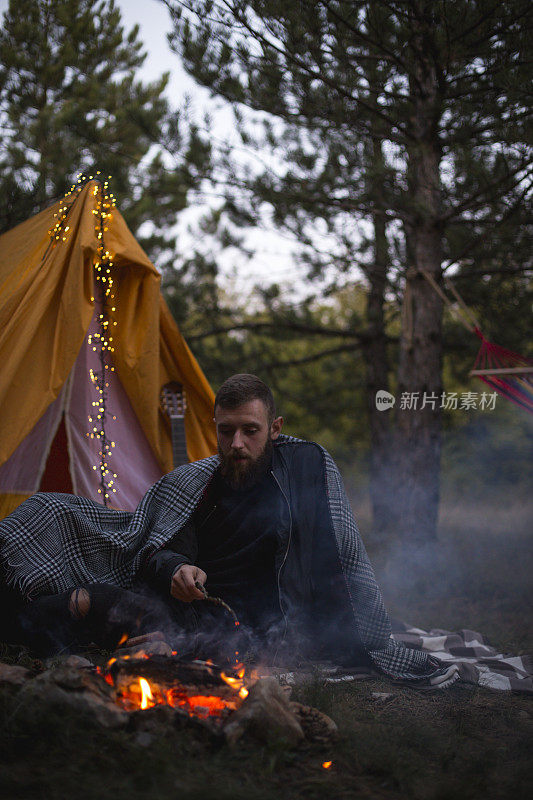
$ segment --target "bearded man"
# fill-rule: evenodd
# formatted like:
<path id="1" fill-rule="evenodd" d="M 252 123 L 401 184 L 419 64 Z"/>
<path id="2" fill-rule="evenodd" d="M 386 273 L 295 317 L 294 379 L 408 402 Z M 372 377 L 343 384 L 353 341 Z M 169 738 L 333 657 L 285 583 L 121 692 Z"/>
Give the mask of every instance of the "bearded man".
<path id="1" fill-rule="evenodd" d="M 426 652 L 408 649 L 391 638 L 390 622 L 334 462 L 320 445 L 282 435 L 283 418 L 276 415 L 272 392 L 256 375 L 240 374 L 227 379 L 216 395 L 214 411 L 219 455 L 178 468 L 153 485 L 134 513 L 112 511 L 86 499 L 64 495 L 35 495 L 0 524 L 0 539 L 7 584 L 27 598 L 23 609 L 26 627 L 35 632 L 45 619 L 60 618 L 72 628 L 85 625 L 85 636 L 96 639 L 105 629 L 112 638 L 129 626 L 129 634 L 160 626 L 159 608 L 146 598 L 146 587 L 163 599 L 179 632 L 204 642 L 220 638 L 220 618 L 204 600 L 206 589 L 233 607 L 250 637 L 248 643 L 272 660 L 326 659 L 339 663 L 371 667 L 396 679 L 437 684 L 446 680 L 446 668 Z"/>

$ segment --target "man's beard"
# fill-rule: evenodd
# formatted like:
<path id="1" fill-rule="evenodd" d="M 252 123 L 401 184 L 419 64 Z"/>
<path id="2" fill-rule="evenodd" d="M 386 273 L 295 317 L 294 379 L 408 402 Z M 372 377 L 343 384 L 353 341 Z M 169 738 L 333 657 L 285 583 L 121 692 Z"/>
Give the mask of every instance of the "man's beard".
<path id="1" fill-rule="evenodd" d="M 256 459 L 247 458 L 246 460 L 236 461 L 235 454 L 231 453 L 225 457 L 219 446 L 218 451 L 221 461 L 221 471 L 225 480 L 232 489 L 243 489 L 251 487 L 259 481 L 266 472 L 271 462 L 273 447 L 272 440 L 268 438 L 262 451 Z"/>

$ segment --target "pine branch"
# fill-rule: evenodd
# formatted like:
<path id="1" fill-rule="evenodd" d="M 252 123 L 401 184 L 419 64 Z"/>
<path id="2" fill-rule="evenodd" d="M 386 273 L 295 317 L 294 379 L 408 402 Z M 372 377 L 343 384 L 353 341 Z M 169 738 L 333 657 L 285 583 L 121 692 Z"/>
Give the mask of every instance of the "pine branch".
<path id="1" fill-rule="evenodd" d="M 385 47 L 382 43 L 372 39 L 372 38 L 363 34 L 360 29 L 356 28 L 352 25 L 343 17 L 331 8 L 330 3 L 324 0 L 324 4 L 329 14 L 343 24 L 352 33 L 363 42 L 371 47 L 373 47 L 380 51 L 380 56 L 384 59 L 399 66 L 407 76 L 411 74 L 410 69 L 406 62 L 401 59 L 397 54 Z M 412 76 L 420 88 L 416 75 Z"/>
<path id="2" fill-rule="evenodd" d="M 510 172 L 509 174 L 480 188 L 454 207 L 446 214 L 440 217 L 440 223 L 445 224 L 465 211 L 480 204 L 478 202 L 486 202 L 487 194 L 503 186 L 509 191 L 514 188 L 529 176 L 521 174 L 527 165 L 521 164 Z"/>
<path id="3" fill-rule="evenodd" d="M 481 275 L 483 276 L 487 275 L 506 274 L 525 277 L 529 272 L 533 272 L 533 266 L 518 268 L 504 268 L 475 270 L 469 270 L 466 272 L 454 274 L 451 276 L 454 282 L 458 280 L 464 280 L 468 279 L 472 276 Z M 454 263 L 460 260 L 461 259 L 456 259 Z"/>
<path id="4" fill-rule="evenodd" d="M 343 87 L 320 72 L 311 68 L 301 59 L 289 50 L 280 46 L 266 37 L 258 30 L 248 23 L 246 19 L 236 11 L 228 0 L 219 0 L 222 4 L 249 33 L 253 38 L 267 48 L 270 48 L 280 54 L 287 62 L 291 63 L 303 72 L 309 75 L 312 79 L 316 79 L 350 101 L 383 120 L 392 129 L 396 129 L 406 138 L 411 138 L 407 129 L 398 122 L 379 109 L 372 106 L 350 92 Z M 199 12 L 189 7 L 181 0 L 175 1 L 199 17 Z M 225 46 L 230 47 L 226 41 Z M 165 0 L 167 5 L 169 0 Z"/>
<path id="5" fill-rule="evenodd" d="M 296 366 L 315 362 L 324 358 L 339 354 L 345 352 L 354 352 L 362 346 L 362 343 L 355 343 L 348 345 L 342 345 L 336 348 L 328 349 L 312 355 L 300 358 L 281 361 L 276 361 L 261 365 L 263 369 L 271 369 Z"/>
<path id="6" fill-rule="evenodd" d="M 363 342 L 367 340 L 366 334 L 360 332 L 307 325 L 300 323 L 293 323 L 286 321 L 278 321 L 274 322 L 263 322 L 237 323 L 229 326 L 214 328 L 199 334 L 188 334 L 187 341 L 198 341 L 213 336 L 223 335 L 233 331 L 244 330 L 252 331 L 269 330 L 277 331 L 280 330 L 286 330 L 313 335 L 329 337 L 354 339 Z"/>
<path id="7" fill-rule="evenodd" d="M 502 9 L 502 4 L 500 0 L 497 0 L 494 6 L 472 26 L 464 30 L 456 37 L 451 42 L 461 41 L 480 25 L 492 16 L 494 12 Z M 510 20 L 505 20 L 503 29 L 506 33 L 510 25 L 516 24 L 531 13 L 531 7 L 525 2 L 523 12 L 516 15 Z M 494 30 L 492 28 L 489 36 L 484 36 L 470 43 L 470 47 L 474 49 L 480 45 L 488 43 L 494 34 Z"/>
<path id="8" fill-rule="evenodd" d="M 490 8 L 468 27 L 467 27 L 456 36 L 450 39 L 450 43 L 455 43 L 460 41 L 468 36 L 488 19 L 493 16 L 496 11 L 501 8 L 501 0 L 496 0 L 495 4 Z M 478 41 L 484 41 L 483 39 Z"/>
<path id="9" fill-rule="evenodd" d="M 463 249 L 458 256 L 450 260 L 447 265 L 442 269 L 443 273 L 452 266 L 459 263 L 463 258 L 483 240 L 486 238 L 486 231 L 482 231 L 478 236 L 472 238 Z M 492 220 L 493 228 L 495 229 L 500 226 L 512 216 L 517 209 L 521 207 L 524 198 L 529 190 L 530 185 L 528 185 L 515 201 L 497 221 Z"/>

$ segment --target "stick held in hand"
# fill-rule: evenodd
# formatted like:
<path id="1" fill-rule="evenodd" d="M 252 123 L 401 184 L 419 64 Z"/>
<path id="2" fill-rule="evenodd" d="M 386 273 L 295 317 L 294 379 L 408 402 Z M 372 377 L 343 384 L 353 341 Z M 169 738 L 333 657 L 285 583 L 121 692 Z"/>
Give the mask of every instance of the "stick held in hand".
<path id="1" fill-rule="evenodd" d="M 222 598 L 210 596 L 204 586 L 196 580 L 195 587 L 201 591 L 204 595 L 204 599 L 222 607 L 233 617 L 235 625 L 239 626 L 240 624 L 236 614 L 232 608 L 221 599 Z"/>

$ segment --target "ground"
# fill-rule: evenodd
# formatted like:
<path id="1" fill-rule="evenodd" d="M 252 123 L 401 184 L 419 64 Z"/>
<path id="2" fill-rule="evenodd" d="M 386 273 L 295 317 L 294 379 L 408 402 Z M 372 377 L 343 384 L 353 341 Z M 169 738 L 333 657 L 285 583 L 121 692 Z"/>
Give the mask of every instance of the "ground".
<path id="1" fill-rule="evenodd" d="M 0 797 L 42 800 L 85 799 L 142 800 L 201 800 L 212 797 L 221 800 L 388 798 L 431 800 L 529 798 L 533 796 L 531 757 L 533 712 L 532 697 L 457 686 L 435 693 L 395 687 L 384 681 L 366 681 L 353 684 L 331 686 L 316 682 L 297 690 L 292 698 L 316 706 L 336 720 L 341 735 L 335 744 L 306 746 L 290 750 L 282 742 L 265 748 L 250 741 L 234 750 L 214 745 L 198 734 L 175 731 L 153 738 L 131 732 L 102 730 L 73 715 L 58 714 L 44 705 L 30 708 L 11 691 L 3 690 L 0 699 Z M 418 626 L 481 630 L 499 650 L 519 654 L 533 651 L 530 605 L 532 555 L 527 546 L 526 509 L 518 509 L 515 520 L 488 510 L 486 519 L 476 510 L 459 520 L 452 506 L 444 509 L 437 547 L 413 554 L 411 561 L 368 542 L 391 614 Z M 23 662 L 28 656 L 5 647 L 0 658 Z M 384 700 L 373 699 L 372 692 L 392 694 Z M 321 765 L 333 761 L 328 771 Z"/>

